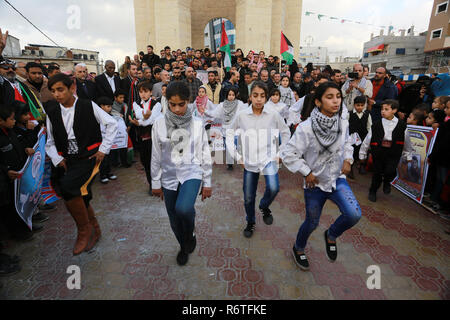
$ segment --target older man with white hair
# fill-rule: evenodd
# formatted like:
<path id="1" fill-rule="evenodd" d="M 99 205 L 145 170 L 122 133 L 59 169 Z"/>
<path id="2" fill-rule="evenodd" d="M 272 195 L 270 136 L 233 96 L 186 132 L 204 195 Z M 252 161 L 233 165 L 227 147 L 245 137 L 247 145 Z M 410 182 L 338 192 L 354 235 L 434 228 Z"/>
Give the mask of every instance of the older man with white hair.
<path id="1" fill-rule="evenodd" d="M 168 71 L 164 70 L 160 72 L 161 82 L 157 83 L 153 86 L 153 89 L 152 94 L 155 99 L 156 100 L 162 97 L 162 85 L 164 84 L 168 84 L 170 81 L 170 75 Z"/>
<path id="2" fill-rule="evenodd" d="M 95 83 L 91 81 L 86 79 L 87 77 L 87 68 L 85 64 L 81 63 L 75 66 L 74 71 L 74 75 L 76 79 L 77 94 L 78 98 L 87 99 L 93 101 L 97 98 L 96 91 L 96 87 Z"/>

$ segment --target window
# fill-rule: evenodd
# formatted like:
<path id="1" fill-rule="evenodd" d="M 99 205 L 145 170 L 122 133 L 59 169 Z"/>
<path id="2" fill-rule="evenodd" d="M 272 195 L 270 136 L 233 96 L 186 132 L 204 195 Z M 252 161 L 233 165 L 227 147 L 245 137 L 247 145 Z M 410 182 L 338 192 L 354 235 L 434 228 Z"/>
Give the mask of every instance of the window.
<path id="1" fill-rule="evenodd" d="M 368 58 L 369 57 L 369 53 L 365 53 L 364 56 L 364 58 Z"/>
<path id="2" fill-rule="evenodd" d="M 433 30 L 431 33 L 431 40 L 441 38 L 442 32 L 443 29 L 441 28 L 442 29 Z"/>
<path id="3" fill-rule="evenodd" d="M 435 16 L 436 15 L 440 14 L 438 13 L 443 13 L 447 12 L 448 6 L 448 1 L 444 1 L 446 2 L 443 2 L 437 5 L 436 10 Z"/>
<path id="4" fill-rule="evenodd" d="M 404 48 L 397 48 L 396 51 L 396 55 L 405 55 L 406 53 L 406 49 Z"/>

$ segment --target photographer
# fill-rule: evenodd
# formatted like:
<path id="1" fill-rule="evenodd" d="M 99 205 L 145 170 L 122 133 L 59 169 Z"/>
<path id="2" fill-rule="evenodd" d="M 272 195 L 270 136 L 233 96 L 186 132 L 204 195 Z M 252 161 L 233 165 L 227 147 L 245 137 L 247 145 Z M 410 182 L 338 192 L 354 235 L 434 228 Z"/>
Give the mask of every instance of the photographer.
<path id="1" fill-rule="evenodd" d="M 370 80 L 367 80 L 364 76 L 363 66 L 360 64 L 355 64 L 353 68 L 353 73 L 349 73 L 349 78 L 342 87 L 342 91 L 345 103 L 350 113 L 354 108 L 354 99 L 358 96 L 365 95 L 368 99 L 372 98 L 373 92 L 373 86 Z"/>

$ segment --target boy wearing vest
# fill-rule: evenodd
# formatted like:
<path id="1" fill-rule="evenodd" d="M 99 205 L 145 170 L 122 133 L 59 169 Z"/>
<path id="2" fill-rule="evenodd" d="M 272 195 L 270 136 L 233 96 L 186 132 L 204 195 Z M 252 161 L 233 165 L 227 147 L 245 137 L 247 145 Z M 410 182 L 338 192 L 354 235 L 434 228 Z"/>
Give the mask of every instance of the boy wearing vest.
<path id="1" fill-rule="evenodd" d="M 48 135 L 46 147 L 46 152 L 55 167 L 52 173 L 52 182 L 56 192 L 64 199 L 66 207 L 76 223 L 78 234 L 73 254 L 77 255 L 92 249 L 101 236 L 101 231 L 90 202 L 92 198 L 91 185 L 102 161 L 109 152 L 117 132 L 117 122 L 96 104 L 90 100 L 75 98 L 76 87 L 70 77 L 64 74 L 57 74 L 49 79 L 48 86 L 56 101 L 48 102 L 45 106 L 47 117 L 47 131 Z M 103 139 L 100 125 L 105 126 L 106 132 Z"/>
<path id="2" fill-rule="evenodd" d="M 350 111 L 349 122 L 349 134 L 351 135 L 356 133 L 358 135 L 361 142 L 365 139 L 372 126 L 372 121 L 370 113 L 367 109 L 367 100 L 365 96 L 359 96 L 354 99 L 354 110 Z M 359 159 L 359 153 L 361 145 L 354 145 L 354 159 Z M 365 170 L 364 166 L 359 163 L 359 174 L 365 174 Z M 354 179 L 353 169 L 355 165 L 352 165 L 351 173 L 349 174 L 349 178 Z"/>
<path id="3" fill-rule="evenodd" d="M 102 184 L 106 184 L 110 181 L 112 181 L 117 180 L 117 176 L 112 173 L 111 170 L 111 164 L 112 160 L 111 156 L 113 151 L 112 149 L 110 154 L 105 156 L 100 166 L 100 180 Z M 111 116 L 112 116 L 112 107 L 113 101 L 109 99 L 111 98 L 105 97 L 101 97 L 97 99 L 97 102 L 101 109 Z M 120 119 L 121 120 L 120 116 L 118 119 L 113 119 L 117 121 Z M 103 132 L 103 127 L 102 130 Z"/>
<path id="4" fill-rule="evenodd" d="M 373 158 L 374 173 L 371 186 L 369 192 L 369 201 L 376 202 L 376 194 L 383 181 L 383 190 L 384 194 L 390 194 L 391 190 L 390 182 L 395 178 L 399 162 L 402 157 L 406 158 L 408 162 L 412 162 L 412 147 L 406 123 L 395 116 L 399 108 L 399 103 L 395 100 L 385 100 L 382 104 L 381 113 L 382 117 L 381 121 L 378 121 L 373 124 L 371 129 L 368 133 L 360 149 L 359 156 L 360 160 L 366 161 L 369 144 Z"/>
<path id="5" fill-rule="evenodd" d="M 147 180 L 149 184 L 149 195 L 152 196 L 151 173 L 150 169 L 152 146 L 152 136 L 151 138 L 152 127 L 156 119 L 162 115 L 161 108 L 161 104 L 151 98 L 152 94 L 153 85 L 149 80 L 138 84 L 138 89 L 141 102 L 138 104 L 134 101 L 132 108 L 133 117 L 129 116 L 130 123 L 136 126 L 138 135 L 142 141 L 140 149 L 140 159 L 146 173 Z"/>

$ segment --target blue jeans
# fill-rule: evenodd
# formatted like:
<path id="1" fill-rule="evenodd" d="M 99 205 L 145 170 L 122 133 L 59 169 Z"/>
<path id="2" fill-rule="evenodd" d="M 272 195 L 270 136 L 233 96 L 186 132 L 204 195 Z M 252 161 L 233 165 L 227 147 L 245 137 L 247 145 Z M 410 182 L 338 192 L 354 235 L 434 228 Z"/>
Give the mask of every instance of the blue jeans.
<path id="1" fill-rule="evenodd" d="M 195 204 L 201 184 L 201 180 L 194 180 L 189 180 L 182 184 L 180 184 L 177 191 L 168 190 L 163 188 L 164 198 L 165 203 L 170 222 L 171 227 L 182 249 L 191 236 L 194 231 L 195 223 Z"/>
<path id="2" fill-rule="evenodd" d="M 354 226 L 361 219 L 361 209 L 350 187 L 345 179 L 339 178 L 336 183 L 336 189 L 332 192 L 325 192 L 318 188 L 304 190 L 305 203 L 306 207 L 306 219 L 300 228 L 298 233 L 295 247 L 299 251 L 304 251 L 309 237 L 316 228 L 318 227 L 323 207 L 327 199 L 331 200 L 339 207 L 341 214 L 332 226 L 328 229 L 328 237 L 331 241 L 335 241 L 340 236 L 347 230 Z"/>
<path id="3" fill-rule="evenodd" d="M 246 214 L 246 218 L 247 222 L 251 223 L 255 223 L 255 203 L 257 187 L 260 173 L 255 173 L 244 170 L 244 181 L 243 185 L 244 197 L 244 203 Z M 279 183 L 279 179 L 277 171 L 278 170 L 277 166 L 275 162 L 270 162 L 265 168 L 262 173 L 265 175 L 266 188 L 263 199 L 262 197 L 259 207 L 263 209 L 268 209 L 274 200 L 280 189 Z"/>

